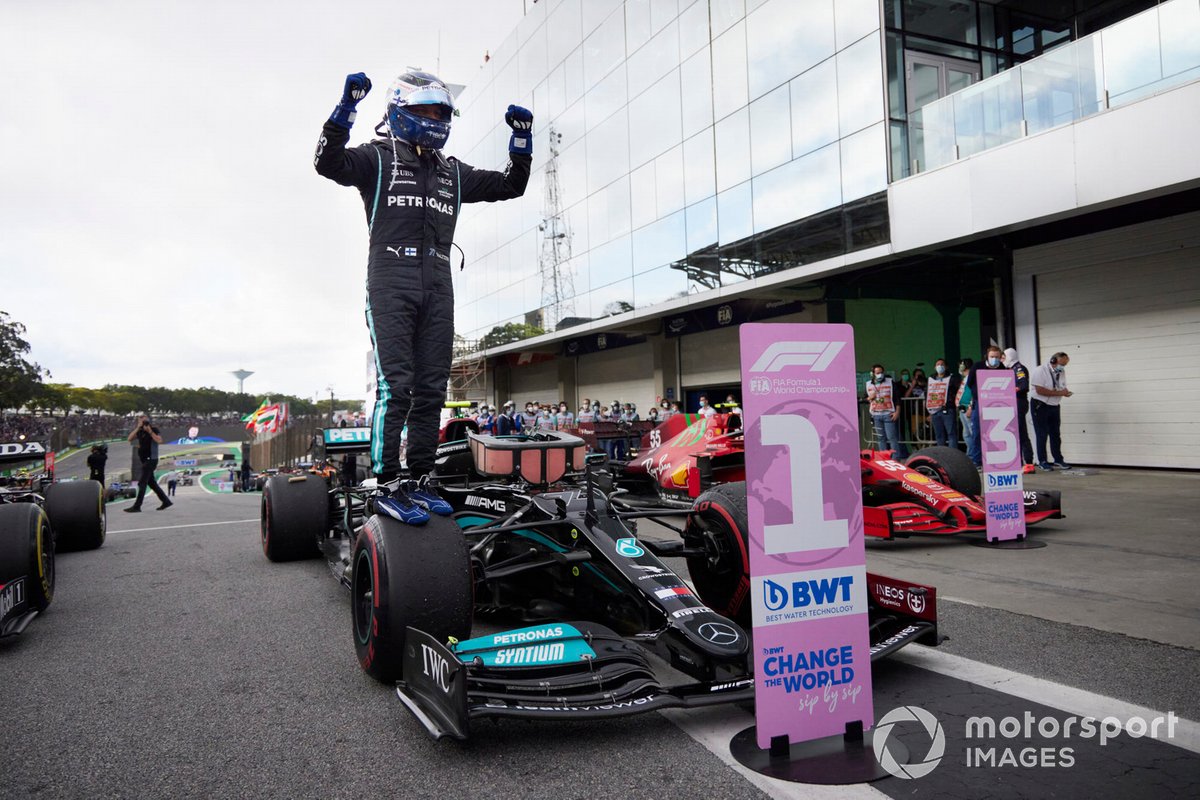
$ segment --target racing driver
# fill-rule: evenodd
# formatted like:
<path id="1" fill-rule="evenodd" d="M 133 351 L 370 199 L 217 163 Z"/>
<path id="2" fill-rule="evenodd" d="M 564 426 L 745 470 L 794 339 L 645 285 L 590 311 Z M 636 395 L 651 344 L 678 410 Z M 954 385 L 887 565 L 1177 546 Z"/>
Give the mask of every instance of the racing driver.
<path id="1" fill-rule="evenodd" d="M 411 524 L 423 524 L 430 513 L 449 514 L 451 509 L 426 479 L 433 468 L 441 406 L 444 402 L 452 356 L 454 310 L 450 252 L 461 204 L 512 199 L 523 195 L 531 170 L 532 112 L 510 104 L 504 119 L 511 129 L 508 166 L 501 172 L 477 169 L 442 153 L 455 112 L 454 99 L 444 82 L 432 74 L 409 70 L 395 80 L 388 92 L 385 117 L 375 130 L 379 138 L 350 149 L 346 148 L 357 105 L 371 89 L 371 81 L 361 72 L 346 77 L 342 98 L 323 128 L 314 159 L 316 172 L 342 185 L 358 188 L 364 203 L 369 233 L 366 318 L 374 350 L 378 379 L 371 440 L 372 469 L 381 488 L 377 501 Z M 411 481 L 399 483 L 401 431 L 408 423 L 407 460 Z"/>

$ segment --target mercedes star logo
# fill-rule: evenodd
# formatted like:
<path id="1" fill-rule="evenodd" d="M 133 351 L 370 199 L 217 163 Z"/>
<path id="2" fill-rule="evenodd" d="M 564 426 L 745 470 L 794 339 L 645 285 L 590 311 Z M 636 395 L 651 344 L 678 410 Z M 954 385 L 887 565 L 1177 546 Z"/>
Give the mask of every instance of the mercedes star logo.
<path id="1" fill-rule="evenodd" d="M 709 622 L 700 626 L 698 630 L 699 634 L 709 642 L 720 645 L 730 645 L 739 640 L 740 636 L 737 630 L 726 624 Z"/>

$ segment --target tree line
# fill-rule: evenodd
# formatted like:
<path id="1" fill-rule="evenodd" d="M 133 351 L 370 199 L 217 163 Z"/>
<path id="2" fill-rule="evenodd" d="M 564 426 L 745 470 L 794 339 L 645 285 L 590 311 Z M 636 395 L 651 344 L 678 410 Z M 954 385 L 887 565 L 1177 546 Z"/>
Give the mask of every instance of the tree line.
<path id="1" fill-rule="evenodd" d="M 74 410 L 122 415 L 143 411 L 153 414 L 204 416 L 237 414 L 243 416 L 253 411 L 268 397 L 274 402 L 289 402 L 291 415 L 330 414 L 331 400 L 315 403 L 283 393 L 252 394 L 222 391 L 211 387 L 178 389 L 111 384 L 96 389 L 49 382 L 50 371 L 27 359 L 31 347 L 25 339 L 26 327 L 0 310 L 0 410 L 26 408 L 54 415 L 65 415 Z"/>

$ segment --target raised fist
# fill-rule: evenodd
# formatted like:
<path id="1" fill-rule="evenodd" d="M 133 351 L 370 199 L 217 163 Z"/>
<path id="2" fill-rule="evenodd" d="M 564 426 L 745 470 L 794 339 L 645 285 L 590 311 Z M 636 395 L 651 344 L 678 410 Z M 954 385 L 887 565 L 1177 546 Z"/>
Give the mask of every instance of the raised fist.
<path id="1" fill-rule="evenodd" d="M 368 94 L 372 86 L 371 82 L 363 72 L 351 74 L 346 77 L 342 99 L 342 103 L 352 106 L 356 105 L 360 101 Z"/>
<path id="2" fill-rule="evenodd" d="M 506 123 L 515 131 L 530 131 L 532 127 L 533 115 L 528 109 L 515 105 L 509 105 L 504 118 Z"/>

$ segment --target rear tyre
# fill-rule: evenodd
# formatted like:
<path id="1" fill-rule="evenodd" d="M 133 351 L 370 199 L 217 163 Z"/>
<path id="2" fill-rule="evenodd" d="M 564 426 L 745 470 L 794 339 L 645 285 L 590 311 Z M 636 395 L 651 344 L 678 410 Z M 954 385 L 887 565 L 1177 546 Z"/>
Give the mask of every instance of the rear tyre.
<path id="1" fill-rule="evenodd" d="M 51 526 L 43 509 L 32 503 L 0 504 L 0 585 L 20 576 L 26 576 L 25 590 L 28 602 L 40 612 L 45 610 L 52 602 L 55 583 L 55 544 Z"/>
<path id="2" fill-rule="evenodd" d="M 687 561 L 690 575 L 701 600 L 712 609 L 748 628 L 751 618 L 748 542 L 748 519 L 745 481 L 718 485 L 704 492 L 697 498 L 685 529 L 684 542 L 690 548 L 703 548 L 705 556 L 688 556 Z"/>
<path id="3" fill-rule="evenodd" d="M 106 537 L 106 513 L 104 499 L 104 489 L 98 481 L 87 481 L 56 483 L 49 486 L 44 493 L 45 499 L 45 510 L 54 534 L 58 551 L 97 549 L 103 545 Z"/>
<path id="4" fill-rule="evenodd" d="M 464 640 L 470 636 L 472 621 L 473 587 L 468 547 L 462 531 L 452 519 L 435 515 L 422 527 L 409 526 L 391 518 L 377 515 L 371 517 L 359 532 L 353 552 L 352 595 L 352 624 L 355 647 L 361 668 L 378 681 L 390 684 L 401 678 L 406 629 L 413 626 L 444 642 L 453 637 Z"/>
<path id="5" fill-rule="evenodd" d="M 979 497 L 982 493 L 982 485 L 979 473 L 969 458 L 961 451 L 955 448 L 940 446 L 935 446 L 920 450 L 912 455 L 905 463 L 915 471 L 930 477 L 955 490 L 971 497 Z"/>
<path id="6" fill-rule="evenodd" d="M 329 532 L 329 495 L 325 481 L 314 475 L 296 476 L 273 476 L 264 487 L 261 504 L 261 523 L 260 528 L 263 552 L 270 561 L 283 562 L 317 557 L 320 553 L 319 543 Z"/>

